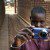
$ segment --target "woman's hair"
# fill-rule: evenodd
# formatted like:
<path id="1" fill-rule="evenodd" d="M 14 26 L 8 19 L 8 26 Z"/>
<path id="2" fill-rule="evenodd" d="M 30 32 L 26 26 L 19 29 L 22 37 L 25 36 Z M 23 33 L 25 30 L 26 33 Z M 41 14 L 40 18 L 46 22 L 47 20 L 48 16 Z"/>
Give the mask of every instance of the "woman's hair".
<path id="1" fill-rule="evenodd" d="M 39 6 L 34 7 L 31 11 L 31 17 L 30 15 L 31 25 L 35 24 L 33 22 L 33 20 L 34 22 L 37 17 L 36 13 L 37 14 L 40 14 L 41 13 L 45 15 L 46 15 L 46 11 L 43 7 Z M 46 16 L 41 16 L 39 17 L 43 17 L 44 21 L 46 18 Z"/>
<path id="2" fill-rule="evenodd" d="M 32 16 L 36 13 L 41 13 L 46 14 L 46 10 L 44 8 L 40 6 L 38 6 L 34 7 L 31 11 L 31 16 Z"/>

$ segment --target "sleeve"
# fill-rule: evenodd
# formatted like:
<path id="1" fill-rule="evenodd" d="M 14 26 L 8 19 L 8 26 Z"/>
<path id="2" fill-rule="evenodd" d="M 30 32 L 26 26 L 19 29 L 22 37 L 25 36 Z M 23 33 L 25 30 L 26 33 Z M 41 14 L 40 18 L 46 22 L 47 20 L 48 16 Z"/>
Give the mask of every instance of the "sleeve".
<path id="1" fill-rule="evenodd" d="M 27 44 L 23 44 L 20 49 L 21 50 L 27 50 L 26 45 Z"/>

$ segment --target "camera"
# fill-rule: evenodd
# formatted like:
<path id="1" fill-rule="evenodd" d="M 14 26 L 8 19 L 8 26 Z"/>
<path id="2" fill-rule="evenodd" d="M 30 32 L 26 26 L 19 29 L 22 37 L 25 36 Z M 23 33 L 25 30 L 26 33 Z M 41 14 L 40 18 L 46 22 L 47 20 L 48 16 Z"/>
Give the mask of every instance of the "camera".
<path id="1" fill-rule="evenodd" d="M 34 37 L 33 35 L 34 39 L 42 38 L 43 39 L 47 39 L 48 29 L 49 28 L 33 28 L 32 31 L 34 33 Z"/>

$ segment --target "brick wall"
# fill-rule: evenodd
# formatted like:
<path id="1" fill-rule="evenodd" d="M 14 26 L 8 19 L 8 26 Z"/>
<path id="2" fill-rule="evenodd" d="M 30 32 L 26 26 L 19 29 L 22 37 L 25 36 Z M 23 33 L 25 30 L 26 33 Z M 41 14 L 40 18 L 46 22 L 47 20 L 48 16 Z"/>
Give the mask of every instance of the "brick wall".
<path id="1" fill-rule="evenodd" d="M 50 23 L 50 5 L 49 7 L 50 3 L 50 2 L 44 2 L 44 0 L 18 0 L 18 15 L 19 13 L 22 17 L 28 21 L 30 21 L 29 18 L 30 14 L 31 16 L 31 11 L 34 6 L 38 6 L 39 5 L 45 8 L 46 10 L 46 18 L 47 16 L 46 21 L 46 25 L 50 26 L 48 25 L 50 25 L 49 21 Z"/>
<path id="2" fill-rule="evenodd" d="M 44 0 L 38 1 L 36 0 L 35 2 L 35 6 L 38 6 L 39 5 L 45 8 L 46 10 L 46 25 L 48 25 L 49 27 L 50 23 L 50 5 L 49 7 L 50 3 L 50 2 L 45 2 Z"/>

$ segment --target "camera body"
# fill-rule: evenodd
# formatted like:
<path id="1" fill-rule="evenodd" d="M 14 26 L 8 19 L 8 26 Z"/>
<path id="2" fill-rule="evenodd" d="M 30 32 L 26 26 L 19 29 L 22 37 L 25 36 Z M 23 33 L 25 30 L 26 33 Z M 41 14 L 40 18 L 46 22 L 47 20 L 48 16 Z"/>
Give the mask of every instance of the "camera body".
<path id="1" fill-rule="evenodd" d="M 36 29 L 36 27 L 32 29 L 32 30 L 34 34 L 34 39 L 42 38 L 43 39 L 47 39 L 48 29 L 49 28 L 41 28 L 37 27 Z"/>

